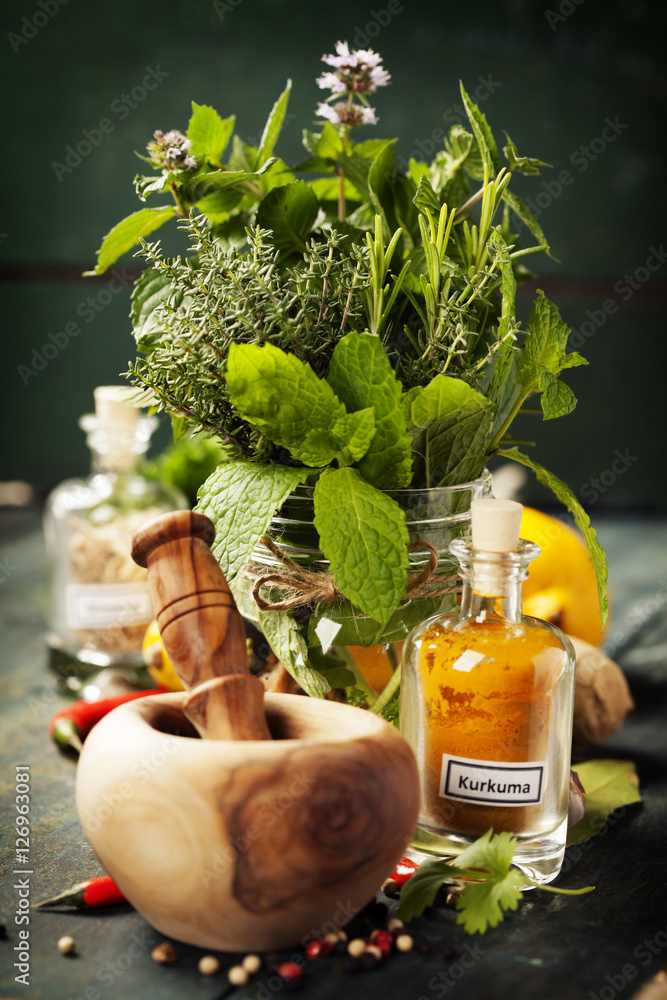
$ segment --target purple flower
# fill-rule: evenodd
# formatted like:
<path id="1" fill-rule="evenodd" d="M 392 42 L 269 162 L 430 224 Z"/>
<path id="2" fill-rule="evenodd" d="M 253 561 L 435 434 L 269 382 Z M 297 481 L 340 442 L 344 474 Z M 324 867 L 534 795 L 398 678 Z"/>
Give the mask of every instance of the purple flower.
<path id="1" fill-rule="evenodd" d="M 336 46 L 336 54 L 324 54 L 321 59 L 328 65 L 333 67 L 337 72 L 326 72 L 317 79 L 318 86 L 323 89 L 331 89 L 334 94 L 343 92 L 364 94 L 374 92 L 380 87 L 388 85 L 390 81 L 390 75 L 381 65 L 382 59 L 380 55 L 372 50 L 350 50 L 347 42 L 337 41 Z"/>
<path id="2" fill-rule="evenodd" d="M 316 114 L 336 125 L 341 124 L 353 127 L 366 124 L 377 124 L 375 109 L 355 104 L 350 105 L 345 102 L 339 102 L 333 105 L 321 103 L 317 107 Z"/>
<path id="3" fill-rule="evenodd" d="M 156 130 L 152 141 L 148 143 L 147 148 L 151 161 L 155 167 L 170 170 L 185 167 L 196 167 L 196 160 L 190 153 L 192 142 L 178 130 L 171 130 L 166 133 Z"/>

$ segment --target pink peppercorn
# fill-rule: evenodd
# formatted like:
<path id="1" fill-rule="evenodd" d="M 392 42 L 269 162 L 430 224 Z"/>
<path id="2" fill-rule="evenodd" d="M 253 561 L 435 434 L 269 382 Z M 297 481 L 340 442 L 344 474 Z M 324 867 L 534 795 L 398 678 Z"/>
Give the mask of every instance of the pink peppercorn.
<path id="1" fill-rule="evenodd" d="M 276 968 L 277 973 L 283 980 L 288 981 L 294 980 L 300 978 L 302 974 L 302 968 L 294 962 L 285 962 L 278 965 Z"/>
<path id="2" fill-rule="evenodd" d="M 317 959 L 326 957 L 331 954 L 334 946 L 332 941 L 328 940 L 317 939 L 310 942 L 306 949 L 306 957 L 309 959 Z"/>

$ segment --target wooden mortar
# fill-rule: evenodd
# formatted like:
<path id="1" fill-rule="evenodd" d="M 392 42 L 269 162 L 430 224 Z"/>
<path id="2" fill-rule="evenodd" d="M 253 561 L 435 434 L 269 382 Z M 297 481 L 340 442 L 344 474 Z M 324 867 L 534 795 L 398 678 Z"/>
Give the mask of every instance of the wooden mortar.
<path id="1" fill-rule="evenodd" d="M 202 515 L 181 511 L 158 518 L 134 535 L 133 556 L 147 571 L 164 647 L 188 691 L 139 699 L 113 711 L 95 727 L 85 742 L 77 773 L 77 806 L 84 831 L 101 862 L 134 907 L 164 935 L 206 948 L 235 951 L 282 949 L 342 926 L 370 899 L 393 868 L 414 831 L 418 810 L 418 774 L 412 750 L 392 726 L 369 712 L 334 702 L 293 695 L 264 693 L 262 683 L 248 673 L 244 627 L 225 579 L 209 548 L 215 534 L 211 522 Z"/>

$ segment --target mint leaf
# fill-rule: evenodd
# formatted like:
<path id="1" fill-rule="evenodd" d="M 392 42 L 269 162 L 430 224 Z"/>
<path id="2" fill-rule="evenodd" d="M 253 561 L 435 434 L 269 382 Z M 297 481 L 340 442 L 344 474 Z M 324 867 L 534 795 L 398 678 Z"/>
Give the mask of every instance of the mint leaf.
<path id="1" fill-rule="evenodd" d="M 259 147 L 256 166 L 261 167 L 272 155 L 283 124 L 291 90 L 292 82 L 288 79 L 286 87 L 274 105 L 264 128 Z"/>
<path id="2" fill-rule="evenodd" d="M 615 810 L 641 801 L 639 782 L 634 763 L 630 761 L 608 760 L 589 760 L 573 766 L 584 787 L 586 795 L 586 803 L 585 814 L 576 825 L 568 829 L 567 846 L 576 845 L 599 833 L 607 819 Z"/>
<path id="3" fill-rule="evenodd" d="M 505 133 L 507 143 L 503 148 L 504 154 L 510 165 L 510 170 L 514 171 L 517 170 L 522 173 L 530 175 L 540 175 L 539 167 L 543 166 L 547 167 L 552 165 L 535 158 L 519 156 L 517 148 L 506 131 Z"/>
<path id="4" fill-rule="evenodd" d="M 232 581 L 250 560 L 257 545 L 268 529 L 273 515 L 296 486 L 303 483 L 307 470 L 284 466 L 253 463 L 244 460 L 227 462 L 220 465 L 199 489 L 197 510 L 207 515 L 217 528 L 212 550 L 227 580 Z"/>
<path id="5" fill-rule="evenodd" d="M 296 181 L 290 184 L 274 188 L 261 202 L 257 214 L 257 225 L 272 231 L 274 246 L 280 250 L 303 252 L 306 248 L 305 240 L 314 225 L 319 209 L 318 198 L 305 181 Z"/>
<path id="6" fill-rule="evenodd" d="M 353 413 L 346 413 L 338 418 L 332 429 L 332 439 L 337 445 L 339 449 L 336 457 L 340 465 L 345 466 L 354 464 L 365 456 L 375 434 L 375 420 L 373 406 Z"/>
<path id="7" fill-rule="evenodd" d="M 384 624 L 362 613 L 349 601 L 341 599 L 318 606 L 308 622 L 308 639 L 310 648 L 319 645 L 326 649 L 331 645 L 368 647 L 404 640 L 413 627 L 433 615 L 452 610 L 453 598 L 449 595 L 436 598 L 425 598 L 400 605 L 388 621 Z"/>
<path id="8" fill-rule="evenodd" d="M 258 177 L 271 168 L 276 161 L 276 158 L 268 159 L 258 171 L 232 170 L 224 170 L 220 169 L 198 174 L 184 181 L 181 185 L 182 194 L 189 203 L 195 204 L 207 197 L 225 189 L 237 186 Z"/>
<path id="9" fill-rule="evenodd" d="M 144 208 L 127 217 L 115 226 L 104 238 L 97 255 L 97 263 L 93 271 L 84 272 L 85 277 L 102 274 L 120 257 L 139 243 L 139 240 L 161 226 L 176 215 L 176 208 L 172 204 L 154 208 Z"/>
<path id="10" fill-rule="evenodd" d="M 536 218 L 525 203 L 519 196 L 505 188 L 501 195 L 502 199 L 528 229 L 537 240 L 540 245 L 548 248 L 548 242 L 545 235 Z M 547 248 L 548 255 L 557 260 L 551 253 Z"/>
<path id="11" fill-rule="evenodd" d="M 349 415 L 330 386 L 298 358 L 271 345 L 242 345 L 231 343 L 228 355 L 226 379 L 231 399 L 239 414 L 260 430 L 271 441 L 288 449 L 296 460 L 313 467 L 324 466 L 335 460 L 348 464 L 359 459 L 368 447 L 374 431 L 373 415 L 368 410 Z"/>
<path id="12" fill-rule="evenodd" d="M 483 159 L 488 164 L 490 176 L 496 174 L 499 169 L 499 157 L 497 145 L 486 118 L 477 105 L 471 100 L 464 87 L 460 81 L 460 90 L 466 112 L 481 154 Z"/>
<path id="13" fill-rule="evenodd" d="M 167 173 L 163 171 L 160 175 L 136 175 L 133 182 L 140 201 L 146 201 L 148 194 L 163 192 L 167 183 Z"/>
<path id="14" fill-rule="evenodd" d="M 348 411 L 356 411 L 366 407 L 373 407 L 375 416 L 375 433 L 358 467 L 365 479 L 377 488 L 394 489 L 408 487 L 412 477 L 412 462 L 411 441 L 406 432 L 405 418 L 401 406 L 401 387 L 382 345 L 380 338 L 372 334 L 352 332 L 339 341 L 333 353 L 327 380 Z"/>
<path id="15" fill-rule="evenodd" d="M 395 501 L 366 482 L 357 470 L 346 468 L 323 471 L 314 490 L 315 526 L 319 535 L 322 549 L 329 561 L 336 585 L 353 604 L 381 623 L 387 623 L 407 591 L 408 549 L 409 538 L 404 515 Z"/>
<path id="16" fill-rule="evenodd" d="M 289 614 L 277 612 L 259 612 L 258 619 L 262 630 L 276 656 L 307 694 L 313 697 L 324 698 L 330 689 L 330 685 L 326 678 L 309 663 L 307 644 L 294 618 Z"/>
<path id="17" fill-rule="evenodd" d="M 544 420 L 557 418 L 568 414 L 576 407 L 577 399 L 570 387 L 561 381 L 544 368 L 540 373 L 539 382 L 539 388 L 542 394 L 540 399 L 543 412 Z"/>
<path id="18" fill-rule="evenodd" d="M 497 455 L 511 459 L 533 470 L 539 482 L 548 487 L 573 515 L 577 526 L 583 535 L 596 578 L 601 625 L 603 629 L 607 623 L 608 611 L 607 584 L 608 568 L 605 553 L 598 541 L 597 536 L 588 516 L 568 486 L 558 478 L 543 467 L 514 448 L 499 449 Z"/>
<path id="19" fill-rule="evenodd" d="M 245 143 L 238 135 L 234 135 L 232 141 L 232 151 L 229 158 L 229 169 L 232 171 L 239 171 L 250 173 L 254 171 L 256 165 L 258 149 Z"/>
<path id="20" fill-rule="evenodd" d="M 427 175 L 422 175 L 419 180 L 417 191 L 413 199 L 415 205 L 421 211 L 430 211 L 433 216 L 437 219 L 441 208 L 440 202 Z"/>
<path id="21" fill-rule="evenodd" d="M 187 131 L 187 137 L 192 143 L 190 152 L 195 159 L 217 165 L 221 162 L 222 156 L 232 135 L 235 124 L 235 116 L 223 120 L 213 107 L 197 104 L 193 100 L 192 105 L 192 114 Z"/>
<path id="22" fill-rule="evenodd" d="M 183 291 L 172 292 L 172 277 L 164 271 L 156 268 L 148 268 L 140 277 L 133 287 L 131 314 L 134 335 L 138 350 L 148 354 L 164 334 L 163 324 L 155 318 L 157 309 L 165 303 L 168 298 L 172 297 L 174 307 L 178 307 L 183 301 Z"/>
<path id="23" fill-rule="evenodd" d="M 565 353 L 570 330 L 563 320 L 556 305 L 547 298 L 539 289 L 528 324 L 527 333 L 517 374 L 517 381 L 526 394 L 537 391 L 542 391 L 541 403 L 545 419 L 551 419 L 571 412 L 576 404 L 576 398 L 568 387 L 557 382 L 557 377 L 563 369 L 588 363 L 576 352 L 569 355 Z"/>
<path id="24" fill-rule="evenodd" d="M 472 480 L 478 476 L 483 469 L 493 417 L 493 410 L 487 399 L 460 379 L 444 375 L 436 375 L 425 389 L 416 388 L 404 395 L 403 404 L 407 422 L 407 431 L 413 440 L 414 483 L 424 488 L 451 485 Z"/>
<path id="25" fill-rule="evenodd" d="M 370 201 L 370 192 L 368 180 L 371 164 L 371 159 L 353 153 L 341 158 L 340 167 L 346 179 L 350 181 L 361 197 L 366 201 Z"/>

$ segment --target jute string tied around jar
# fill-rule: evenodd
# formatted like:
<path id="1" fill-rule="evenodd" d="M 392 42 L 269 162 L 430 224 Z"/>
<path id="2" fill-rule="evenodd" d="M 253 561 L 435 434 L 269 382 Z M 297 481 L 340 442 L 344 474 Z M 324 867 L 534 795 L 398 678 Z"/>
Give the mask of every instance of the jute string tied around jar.
<path id="1" fill-rule="evenodd" d="M 269 536 L 263 536 L 262 543 L 280 564 L 282 568 L 268 567 L 252 563 L 247 566 L 243 575 L 252 581 L 251 593 L 258 608 L 262 611 L 278 611 L 285 612 L 312 603 L 328 602 L 344 597 L 330 573 L 310 570 L 296 563 L 279 548 Z M 408 552 L 426 548 L 429 553 L 428 562 L 422 570 L 408 575 L 408 582 L 405 599 L 412 600 L 428 597 L 437 597 L 459 592 L 458 573 L 438 579 L 439 587 L 429 588 L 437 569 L 439 557 L 437 548 L 429 542 L 421 540 L 408 544 Z M 268 600 L 262 597 L 260 592 L 263 587 L 268 587 L 282 592 L 283 596 L 275 600 Z"/>

